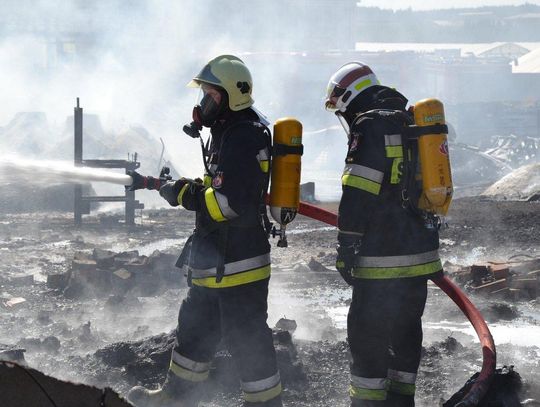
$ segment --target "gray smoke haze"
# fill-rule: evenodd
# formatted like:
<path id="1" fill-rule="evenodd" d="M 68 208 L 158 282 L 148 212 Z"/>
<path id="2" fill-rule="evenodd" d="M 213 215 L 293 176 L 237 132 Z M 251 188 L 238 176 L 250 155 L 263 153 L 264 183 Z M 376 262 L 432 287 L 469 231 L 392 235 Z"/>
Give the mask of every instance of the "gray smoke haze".
<path id="1" fill-rule="evenodd" d="M 143 124 L 157 140 L 163 136 L 169 151 L 176 153 L 170 158 L 181 170 L 190 172 L 199 167 L 198 145 L 181 134 L 181 126 L 189 120 L 197 92 L 184 86 L 207 60 L 218 54 L 229 53 L 240 54 L 250 66 L 255 80 L 254 93 L 257 106 L 273 120 L 284 115 L 299 115 L 296 99 L 301 97 L 301 89 L 293 89 L 294 94 L 284 95 L 281 84 L 297 73 L 288 71 L 288 61 L 275 58 L 260 58 L 260 62 L 248 52 L 303 50 L 311 32 L 305 30 L 308 21 L 316 22 L 307 15 L 302 24 L 282 26 L 276 24 L 283 14 L 298 12 L 306 6 L 244 1 L 231 2 L 203 1 L 162 2 L 155 0 L 125 2 L 121 1 L 21 1 L 5 0 L 0 6 L 0 86 L 0 126 L 5 125 L 19 112 L 32 111 L 45 112 L 50 123 L 60 125 L 72 111 L 76 96 L 80 97 L 86 113 L 97 113 L 106 129 L 118 130 L 131 123 Z M 319 80 L 312 88 L 318 97 L 314 108 L 319 109 L 326 82 L 334 66 L 319 74 Z M 59 135 L 47 134 L 50 144 L 58 141 Z M 318 38 L 328 34 L 323 29 Z M 272 24 L 259 24 L 271 20 Z"/>
<path id="2" fill-rule="evenodd" d="M 415 10 L 421 10 L 440 9 L 464 7 L 498 6 L 517 5 L 525 3 L 520 0 L 455 0 L 433 3 L 420 0 L 360 0 L 359 2 L 362 6 L 371 7 L 389 8 L 393 10 L 411 8 Z M 540 1 L 530 0 L 526 2 L 532 4 L 540 4 Z"/>
<path id="3" fill-rule="evenodd" d="M 367 5 L 385 8 L 420 7 L 420 1 L 384 1 L 380 2 L 339 0 L 253 1 L 184 0 L 180 2 L 164 2 L 156 0 L 113 1 L 5 0 L 0 4 L 0 144 L 3 152 L 17 153 L 21 143 L 2 143 L 2 126 L 6 126 L 18 112 L 44 112 L 51 130 L 31 140 L 37 156 L 58 143 L 68 144 L 70 128 L 65 118 L 72 114 L 75 98 L 79 96 L 86 113 L 96 113 L 110 138 L 134 125 L 147 129 L 155 144 L 153 149 L 121 139 L 125 146 L 125 153 L 137 151 L 143 160 L 160 155 L 160 136 L 167 146 L 168 158 L 183 175 L 199 176 L 202 169 L 198 143 L 186 137 L 180 128 L 189 121 L 197 92 L 184 86 L 210 58 L 223 53 L 237 54 L 247 63 L 253 73 L 255 105 L 273 121 L 284 116 L 294 116 L 303 122 L 306 133 L 305 180 L 313 180 L 310 169 L 340 171 L 346 140 L 334 116 L 324 111 L 322 104 L 328 78 L 342 63 L 361 58 L 370 64 L 383 83 L 403 91 L 412 101 L 431 96 L 440 97 L 447 105 L 450 118 L 458 111 L 452 104 L 461 101 L 463 95 L 474 102 L 505 98 L 520 99 L 521 89 L 531 89 L 531 95 L 522 96 L 529 102 L 537 100 L 532 89 L 540 88 L 535 78 L 523 82 L 519 90 L 507 91 L 507 85 L 498 87 L 499 73 L 508 71 L 508 64 L 502 63 L 498 71 L 474 76 L 474 82 L 441 85 L 434 80 L 423 80 L 429 68 L 429 63 L 412 59 L 410 69 L 403 70 L 403 60 L 376 57 L 373 53 L 354 53 L 356 43 L 368 44 L 372 41 L 401 41 L 404 33 L 393 19 L 402 15 L 382 14 Z M 511 0 L 466 2 L 455 0 L 440 6 L 449 7 L 517 4 Z M 423 26 L 413 30 L 415 20 L 411 18 L 405 31 L 417 40 L 428 42 L 433 39 Z M 504 30 L 497 30 L 497 37 L 467 38 L 471 42 L 507 41 Z M 457 123 L 458 138 L 479 134 L 475 129 L 470 130 L 465 123 Z M 318 174 L 319 179 L 336 181 L 336 174 Z M 70 148 L 66 148 L 66 156 L 51 158 L 71 160 Z M 538 34 L 517 33 L 534 41 Z M 24 126 L 18 136 L 23 139 L 28 136 Z M 497 134 L 501 125 L 490 123 L 495 127 L 490 134 Z M 519 9 L 514 14 L 526 13 L 529 9 Z M 418 70 L 412 68 L 423 64 L 427 66 Z"/>

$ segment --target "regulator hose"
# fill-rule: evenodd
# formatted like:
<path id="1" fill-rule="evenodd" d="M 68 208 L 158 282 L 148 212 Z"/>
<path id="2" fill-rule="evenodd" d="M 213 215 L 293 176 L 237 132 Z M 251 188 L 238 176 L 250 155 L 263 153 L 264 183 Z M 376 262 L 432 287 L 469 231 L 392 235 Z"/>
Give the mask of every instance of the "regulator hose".
<path id="1" fill-rule="evenodd" d="M 458 407 L 470 407 L 477 406 L 487 391 L 494 375 L 496 364 L 496 350 L 493 338 L 485 321 L 481 314 L 459 287 L 445 276 L 432 279 L 435 284 L 448 295 L 461 310 L 470 321 L 478 336 L 482 348 L 483 360 L 481 372 L 468 391 L 459 403 L 454 406 Z M 319 207 L 304 202 L 300 202 L 298 213 L 305 216 L 337 227 L 337 222 L 338 218 L 336 214 Z"/>

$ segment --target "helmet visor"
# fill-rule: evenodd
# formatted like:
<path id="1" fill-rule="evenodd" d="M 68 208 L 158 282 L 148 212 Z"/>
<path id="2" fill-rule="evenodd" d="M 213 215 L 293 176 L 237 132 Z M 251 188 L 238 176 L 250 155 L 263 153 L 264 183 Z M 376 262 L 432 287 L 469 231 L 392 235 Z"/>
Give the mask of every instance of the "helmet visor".
<path id="1" fill-rule="evenodd" d="M 201 107 L 201 112 L 204 117 L 212 117 L 216 113 L 221 110 L 221 106 L 224 98 L 222 92 L 217 88 L 208 84 L 202 83 L 201 86 L 201 90 L 199 93 L 198 105 Z"/>
<path id="2" fill-rule="evenodd" d="M 325 106 L 326 110 L 331 112 L 335 112 L 339 110 L 338 103 L 341 96 L 345 93 L 346 89 L 340 87 L 336 85 L 334 85 L 332 89 L 327 96 L 326 103 L 325 101 Z"/>

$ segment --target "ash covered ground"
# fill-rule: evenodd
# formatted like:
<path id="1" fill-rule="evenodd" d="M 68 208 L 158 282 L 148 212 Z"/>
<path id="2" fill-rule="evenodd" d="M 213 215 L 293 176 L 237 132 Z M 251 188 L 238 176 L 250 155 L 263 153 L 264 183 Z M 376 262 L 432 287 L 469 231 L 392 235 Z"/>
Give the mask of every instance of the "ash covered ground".
<path id="1" fill-rule="evenodd" d="M 70 270 L 76 252 L 91 253 L 96 248 L 118 252 L 138 250 L 140 254 L 149 256 L 157 249 L 170 255 L 177 254 L 193 227 L 193 217 L 187 210 L 162 210 L 144 211 L 141 225 L 130 229 L 117 222 L 121 215 L 105 214 L 87 217 L 82 228 L 74 228 L 71 213 L 4 214 L 0 223 L 0 344 L 26 349 L 25 358 L 29 366 L 61 379 L 111 387 L 122 394 L 138 382 L 152 387 L 162 382 L 170 341 L 170 332 L 175 328 L 178 307 L 187 290 L 182 273 L 177 271 L 177 283 L 154 288 L 155 293 L 130 292 L 93 292 L 85 296 L 73 295 L 69 298 L 59 290 L 47 286 L 47 276 Z M 284 399 L 288 406 L 345 406 L 348 402 L 348 351 L 346 343 L 346 316 L 351 292 L 333 269 L 336 230 L 300 216 L 291 228 L 288 249 L 273 248 L 273 271 L 269 301 L 269 325 L 273 326 L 283 317 L 296 321 L 297 327 L 292 334 L 292 343 L 285 337 L 276 337 L 276 343 L 282 348 L 280 354 L 292 368 L 286 373 Z M 455 199 L 447 220 L 450 225 L 441 231 L 441 253 L 443 260 L 462 265 L 491 260 L 540 258 L 540 202 L 499 202 L 477 197 Z M 441 399 L 449 399 L 481 365 L 481 349 L 469 324 L 456 306 L 435 285 L 431 285 L 424 320 L 424 355 L 418 381 L 417 406 L 437 406 Z M 498 366 L 514 365 L 524 384 L 520 394 L 521 402 L 531 405 L 540 398 L 540 305 L 538 299 L 513 302 L 473 295 L 470 297 L 487 319 L 498 347 Z M 206 406 L 235 406 L 240 404 L 240 394 L 231 381 L 215 376 Z M 217 360 L 221 363 L 230 363 L 222 354 Z"/>

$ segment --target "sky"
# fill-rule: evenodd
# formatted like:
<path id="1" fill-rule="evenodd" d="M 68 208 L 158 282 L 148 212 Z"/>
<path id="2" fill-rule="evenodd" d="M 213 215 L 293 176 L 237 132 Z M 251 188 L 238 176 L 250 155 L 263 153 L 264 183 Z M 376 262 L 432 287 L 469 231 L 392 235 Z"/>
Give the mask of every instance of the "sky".
<path id="1" fill-rule="evenodd" d="M 526 1 L 522 0 L 455 0 L 437 1 L 431 2 L 423 0 L 360 0 L 359 3 L 363 6 L 370 6 L 383 8 L 402 9 L 410 8 L 418 10 L 452 8 L 469 7 L 494 6 L 515 5 L 520 5 L 526 2 L 530 4 L 540 5 L 540 0 L 530 0 Z"/>

